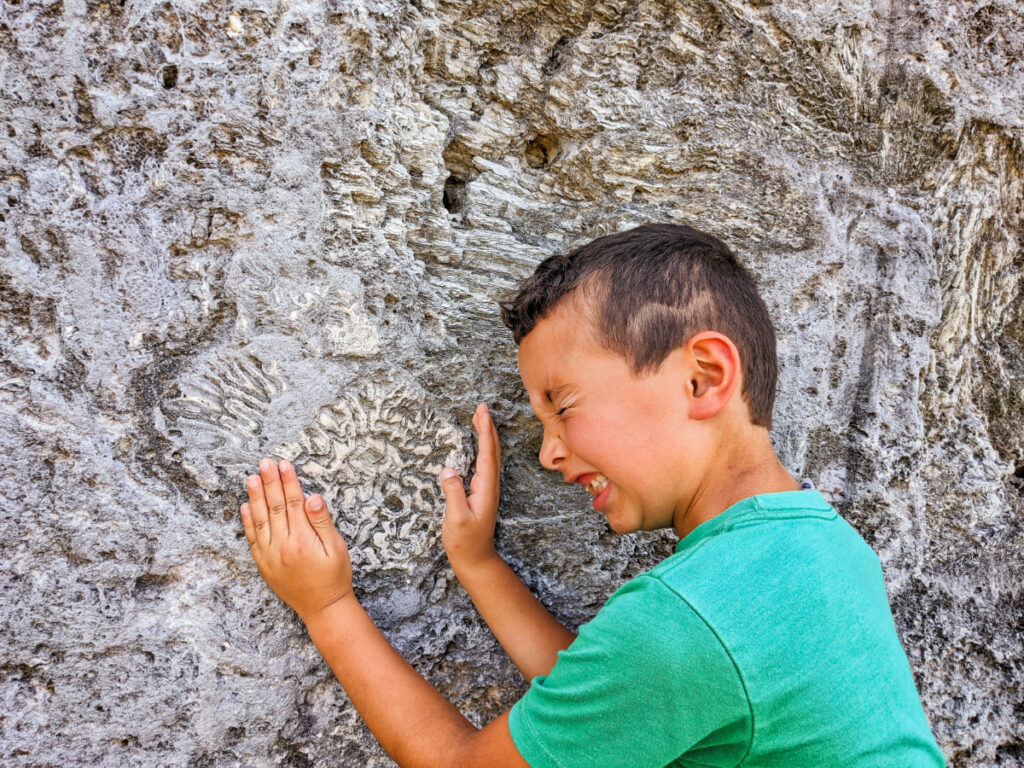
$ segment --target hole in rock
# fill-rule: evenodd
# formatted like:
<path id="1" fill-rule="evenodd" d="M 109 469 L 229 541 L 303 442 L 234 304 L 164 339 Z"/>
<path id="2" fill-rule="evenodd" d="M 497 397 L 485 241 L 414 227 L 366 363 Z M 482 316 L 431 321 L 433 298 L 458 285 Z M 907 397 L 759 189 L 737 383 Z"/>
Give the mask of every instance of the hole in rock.
<path id="1" fill-rule="evenodd" d="M 451 213 L 457 213 L 463 209 L 466 203 L 467 199 L 466 183 L 462 180 L 451 174 L 445 182 L 442 201 L 445 208 Z"/>
<path id="2" fill-rule="evenodd" d="M 172 89 L 177 85 L 178 79 L 178 67 L 175 65 L 167 65 L 162 72 L 162 84 L 165 89 Z"/>
<path id="3" fill-rule="evenodd" d="M 150 596 L 168 587 L 174 582 L 174 578 L 169 575 L 148 573 L 141 576 L 136 579 L 133 592 L 135 597 Z"/>
<path id="4" fill-rule="evenodd" d="M 558 154 L 558 143 L 555 138 L 547 135 L 537 135 L 527 143 L 524 152 L 524 157 L 528 166 L 535 169 L 541 169 L 549 167 Z"/>

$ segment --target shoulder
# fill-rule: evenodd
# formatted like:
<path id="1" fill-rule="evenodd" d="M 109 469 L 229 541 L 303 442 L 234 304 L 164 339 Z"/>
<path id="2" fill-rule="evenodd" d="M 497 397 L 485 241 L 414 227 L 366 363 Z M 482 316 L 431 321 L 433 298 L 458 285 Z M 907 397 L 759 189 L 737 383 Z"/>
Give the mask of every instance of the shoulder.
<path id="1" fill-rule="evenodd" d="M 593 620 L 581 626 L 577 640 L 561 653 L 550 675 L 535 678 L 527 695 L 514 706 L 509 721 L 514 740 L 531 765 L 633 765 L 638 754 L 648 755 L 651 764 L 667 765 L 711 733 L 728 733 L 729 752 L 735 764 L 748 747 L 752 724 L 751 707 L 742 678 L 719 637 L 687 601 L 649 573 L 631 580 L 612 595 Z M 629 728 L 627 724 L 643 719 L 644 728 Z M 543 753 L 559 756 L 557 761 L 548 761 Z M 570 762 L 562 761 L 569 754 L 575 755 Z"/>
<path id="2" fill-rule="evenodd" d="M 671 674 L 677 676 L 693 675 L 702 678 L 712 670 L 733 674 L 731 656 L 714 627 L 694 604 L 656 568 L 629 581 L 613 594 L 592 621 L 582 626 L 578 635 L 583 647 L 598 645 L 617 655 L 621 662 L 639 664 L 648 669 L 663 666 L 671 669 Z M 685 657 L 688 664 L 680 666 L 678 661 Z"/>

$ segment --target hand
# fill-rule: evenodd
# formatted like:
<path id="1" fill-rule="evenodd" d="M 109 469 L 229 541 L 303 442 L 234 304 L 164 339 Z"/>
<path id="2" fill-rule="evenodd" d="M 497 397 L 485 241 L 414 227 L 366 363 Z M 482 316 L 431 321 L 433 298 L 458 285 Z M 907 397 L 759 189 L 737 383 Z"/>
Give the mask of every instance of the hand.
<path id="1" fill-rule="evenodd" d="M 446 509 L 442 530 L 442 542 L 454 569 L 475 566 L 496 556 L 493 540 L 499 497 L 500 467 L 500 446 L 497 432 L 486 405 L 480 404 L 475 413 L 473 421 L 478 437 L 478 453 L 468 499 L 465 493 L 462 481 L 453 469 L 446 468 L 442 473 L 442 486 L 446 499 Z"/>
<path id="2" fill-rule="evenodd" d="M 280 470 L 270 458 L 260 462 L 260 474 L 247 477 L 249 502 L 241 505 L 241 517 L 257 568 L 266 582 L 280 598 L 296 611 L 305 624 L 330 605 L 352 595 L 352 568 L 347 546 L 332 521 L 323 498 L 318 494 L 306 499 L 293 468 L 289 461 L 281 461 Z"/>

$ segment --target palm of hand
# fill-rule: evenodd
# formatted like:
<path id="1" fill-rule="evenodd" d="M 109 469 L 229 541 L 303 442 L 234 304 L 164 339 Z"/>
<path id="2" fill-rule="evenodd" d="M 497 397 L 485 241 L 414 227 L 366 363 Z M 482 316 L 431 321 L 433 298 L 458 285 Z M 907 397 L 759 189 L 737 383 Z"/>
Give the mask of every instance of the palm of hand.
<path id="1" fill-rule="evenodd" d="M 500 488 L 500 445 L 496 428 L 485 405 L 481 404 L 476 411 L 473 421 L 478 437 L 478 451 L 474 475 L 470 484 L 470 494 L 466 496 L 461 480 L 453 470 L 446 469 L 442 475 L 442 486 L 446 499 L 446 510 L 442 528 L 442 542 L 453 567 L 474 566 L 496 555 L 493 542 Z"/>
<path id="2" fill-rule="evenodd" d="M 278 467 L 270 458 L 260 462 L 260 473 L 247 478 L 248 503 L 241 505 L 241 515 L 246 536 L 260 574 L 277 595 L 296 611 L 305 622 L 332 604 L 352 594 L 352 570 L 347 546 L 334 525 L 322 497 L 317 494 L 306 499 L 291 463 L 283 460 Z"/>

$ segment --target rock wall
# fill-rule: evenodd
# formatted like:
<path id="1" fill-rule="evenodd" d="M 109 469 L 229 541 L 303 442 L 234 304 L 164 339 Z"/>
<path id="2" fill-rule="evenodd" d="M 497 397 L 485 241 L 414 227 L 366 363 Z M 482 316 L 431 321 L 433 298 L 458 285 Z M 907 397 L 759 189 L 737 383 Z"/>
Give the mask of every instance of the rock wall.
<path id="1" fill-rule="evenodd" d="M 307 490 L 324 493 L 352 547 L 363 602 L 403 654 L 478 724 L 507 708 L 526 688 L 452 577 L 439 541 L 441 465 L 471 461 L 470 416 L 479 399 L 492 403 L 506 455 L 499 548 L 555 613 L 572 626 L 587 620 L 621 582 L 665 556 L 673 542 L 665 535 L 619 537 L 535 462 L 540 440 L 495 303 L 544 256 L 642 221 L 686 222 L 721 235 L 757 276 L 778 326 L 782 375 L 772 438 L 794 476 L 810 476 L 881 555 L 896 618 L 932 727 L 952 766 L 1024 765 L 1024 533 L 1024 255 L 1024 11 L 1011 0 L 823 3 L 795 0 L 583 0 L 275 2 L 267 0 L 6 0 L 0 4 L 0 456 L 0 628 L 0 763 L 11 766 L 390 766 L 291 613 L 258 578 L 237 515 L 246 476 L 263 454 L 294 460 Z"/>

